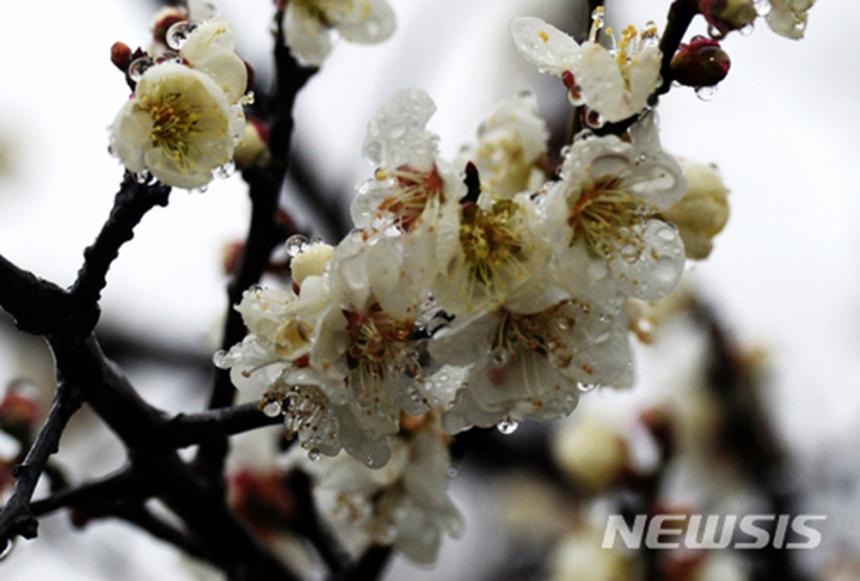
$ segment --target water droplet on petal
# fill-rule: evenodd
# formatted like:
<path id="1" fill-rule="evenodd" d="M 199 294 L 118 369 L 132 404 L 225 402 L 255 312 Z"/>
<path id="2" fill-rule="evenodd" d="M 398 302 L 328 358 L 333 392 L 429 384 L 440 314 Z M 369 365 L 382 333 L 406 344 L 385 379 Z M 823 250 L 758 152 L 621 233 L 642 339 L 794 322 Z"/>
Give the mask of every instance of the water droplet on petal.
<path id="1" fill-rule="evenodd" d="M 593 129 L 598 129 L 604 126 L 606 122 L 602 115 L 598 112 L 594 110 L 589 110 L 586 115 L 585 121 L 588 126 Z"/>
<path id="2" fill-rule="evenodd" d="M 213 363 L 217 368 L 222 369 L 227 369 L 231 366 L 228 361 L 228 353 L 223 350 L 219 350 L 213 355 L 212 359 Z"/>
<path id="3" fill-rule="evenodd" d="M 149 57 L 141 57 L 136 59 L 129 64 L 127 71 L 127 75 L 131 80 L 136 82 L 140 80 L 144 74 L 155 62 Z"/>
<path id="4" fill-rule="evenodd" d="M 742 36 L 749 36 L 753 33 L 755 29 L 755 25 L 754 22 L 750 22 L 750 23 L 740 29 L 739 32 Z"/>
<path id="5" fill-rule="evenodd" d="M 767 16 L 770 12 L 772 8 L 770 0 L 754 0 L 754 6 L 759 16 Z"/>
<path id="6" fill-rule="evenodd" d="M 695 90 L 697 97 L 701 100 L 706 102 L 711 101 L 716 97 L 718 91 L 716 86 L 709 86 L 705 87 L 700 87 Z"/>
<path id="7" fill-rule="evenodd" d="M 676 233 L 674 229 L 667 227 L 668 228 L 663 228 L 658 231 L 658 237 L 664 241 L 669 242 L 674 241 L 676 237 Z"/>
<path id="8" fill-rule="evenodd" d="M 557 321 L 557 326 L 559 330 L 564 331 L 568 331 L 574 328 L 575 324 L 575 319 L 572 317 L 566 315 L 562 315 Z"/>
<path id="9" fill-rule="evenodd" d="M 285 246 L 287 255 L 291 258 L 295 258 L 305 250 L 308 240 L 304 235 L 296 234 L 287 239 Z"/>
<path id="10" fill-rule="evenodd" d="M 307 455 L 310 461 L 316 461 L 320 459 L 321 455 L 321 453 L 319 449 L 315 448 L 311 448 L 308 452 Z"/>
<path id="11" fill-rule="evenodd" d="M 505 435 L 509 435 L 515 432 L 519 426 L 518 422 L 509 417 L 507 417 L 501 421 L 497 424 L 497 428 L 499 432 Z"/>
<path id="12" fill-rule="evenodd" d="M 263 414 L 270 418 L 274 418 L 280 416 L 283 411 L 282 404 L 279 400 L 269 400 L 264 406 L 262 410 Z"/>
<path id="13" fill-rule="evenodd" d="M 221 179 L 226 179 L 232 176 L 236 169 L 235 164 L 231 161 L 216 168 L 215 172 L 215 176 Z"/>
<path id="14" fill-rule="evenodd" d="M 134 174 L 134 178 L 137 183 L 143 185 L 151 184 L 154 180 L 154 179 L 148 170 L 144 169 Z"/>
<path id="15" fill-rule="evenodd" d="M 491 361 L 494 367 L 503 367 L 509 362 L 511 358 L 511 354 L 506 348 L 502 347 L 496 347 L 491 353 Z"/>
<path id="16" fill-rule="evenodd" d="M 596 390 L 599 386 L 599 384 L 593 383 L 589 383 L 579 382 L 577 386 L 580 392 L 587 393 Z"/>
<path id="17" fill-rule="evenodd" d="M 172 25 L 168 30 L 165 36 L 166 43 L 169 48 L 176 50 L 180 50 L 192 33 L 197 27 L 197 25 L 189 21 L 180 21 Z"/>

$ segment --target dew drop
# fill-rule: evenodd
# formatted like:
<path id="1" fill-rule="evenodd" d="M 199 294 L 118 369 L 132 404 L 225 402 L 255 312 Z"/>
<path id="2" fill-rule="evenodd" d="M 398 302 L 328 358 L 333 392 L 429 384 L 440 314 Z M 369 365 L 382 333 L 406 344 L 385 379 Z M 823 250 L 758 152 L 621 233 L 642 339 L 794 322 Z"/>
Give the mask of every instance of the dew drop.
<path id="1" fill-rule="evenodd" d="M 450 466 L 447 471 L 447 474 L 450 479 L 454 479 L 458 476 L 459 472 L 458 468 L 455 466 Z"/>
<path id="2" fill-rule="evenodd" d="M 212 356 L 212 361 L 215 366 L 220 369 L 228 369 L 230 366 L 228 360 L 228 353 L 223 350 L 219 350 Z"/>
<path id="3" fill-rule="evenodd" d="M 151 183 L 154 181 L 152 176 L 148 170 L 144 169 L 134 174 L 134 178 L 136 182 L 141 185 L 146 185 Z"/>
<path id="4" fill-rule="evenodd" d="M 264 415 L 270 418 L 274 418 L 279 416 L 283 412 L 282 403 L 278 400 L 269 400 L 264 406 L 262 410 Z"/>
<path id="5" fill-rule="evenodd" d="M 706 87 L 700 87 L 695 90 L 697 97 L 701 100 L 705 102 L 712 101 L 717 95 L 717 86 L 708 86 Z"/>
<path id="6" fill-rule="evenodd" d="M 519 426 L 518 422 L 509 417 L 507 417 L 501 421 L 497 424 L 497 428 L 499 432 L 505 435 L 509 435 L 515 432 Z"/>
<path id="7" fill-rule="evenodd" d="M 291 258 L 295 258 L 305 250 L 308 240 L 304 235 L 296 234 L 287 239 L 285 246 L 287 255 Z"/>
<path id="8" fill-rule="evenodd" d="M 191 34 L 197 27 L 197 25 L 189 21 L 180 21 L 172 25 L 168 30 L 165 36 L 167 46 L 172 49 L 176 50 L 180 50 L 187 41 Z"/>
<path id="9" fill-rule="evenodd" d="M 594 110 L 589 110 L 586 115 L 585 121 L 588 126 L 593 129 L 599 129 L 605 125 L 605 120 L 602 115 L 598 112 Z"/>
<path id="10" fill-rule="evenodd" d="M 675 240 L 676 236 L 675 230 L 671 228 L 664 228 L 659 230 L 658 237 L 662 240 L 667 242 L 671 242 Z"/>
<path id="11" fill-rule="evenodd" d="M 491 359 L 493 366 L 498 368 L 505 366 L 509 362 L 511 358 L 511 354 L 506 348 L 502 347 L 496 347 L 491 353 Z"/>
<path id="12" fill-rule="evenodd" d="M 739 33 L 743 36 L 749 36 L 753 33 L 755 29 L 755 25 L 754 22 L 750 22 L 750 23 L 740 29 L 739 28 Z"/>
<path id="13" fill-rule="evenodd" d="M 603 260 L 595 260 L 590 263 L 587 270 L 589 276 L 595 283 L 603 280 L 607 277 L 609 270 L 607 263 Z"/>
<path id="14" fill-rule="evenodd" d="M 575 324 L 575 318 L 565 315 L 558 318 L 557 325 L 558 329 L 562 331 L 568 331 L 574 328 Z"/>
<path id="15" fill-rule="evenodd" d="M 580 392 L 587 393 L 596 390 L 600 385 L 595 383 L 590 383 L 578 382 L 577 386 Z"/>
<path id="16" fill-rule="evenodd" d="M 320 459 L 321 455 L 321 453 L 319 449 L 315 448 L 311 448 L 308 452 L 307 455 L 310 461 L 316 461 Z"/>
<path id="17" fill-rule="evenodd" d="M 131 62 L 128 67 L 127 72 L 128 77 L 133 81 L 138 82 L 144 74 L 154 63 L 150 57 L 141 57 Z"/>
<path id="18" fill-rule="evenodd" d="M 215 172 L 215 176 L 221 179 L 226 179 L 232 176 L 236 169 L 235 163 L 231 161 L 216 168 Z"/>
<path id="19" fill-rule="evenodd" d="M 770 12 L 772 8 L 770 0 L 754 0 L 754 6 L 759 16 L 767 16 Z"/>

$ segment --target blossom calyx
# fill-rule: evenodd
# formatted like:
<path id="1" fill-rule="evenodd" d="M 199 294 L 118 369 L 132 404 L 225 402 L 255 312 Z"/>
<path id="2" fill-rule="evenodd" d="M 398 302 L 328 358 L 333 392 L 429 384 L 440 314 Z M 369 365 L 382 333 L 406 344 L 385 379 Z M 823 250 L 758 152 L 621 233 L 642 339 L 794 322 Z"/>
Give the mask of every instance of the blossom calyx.
<path id="1" fill-rule="evenodd" d="M 673 57 L 671 64 L 674 80 L 684 85 L 694 87 L 708 87 L 716 85 L 726 77 L 730 69 L 731 63 L 729 55 L 722 49 L 718 41 L 701 36 L 695 36 L 689 44 L 682 44 L 679 50 Z"/>

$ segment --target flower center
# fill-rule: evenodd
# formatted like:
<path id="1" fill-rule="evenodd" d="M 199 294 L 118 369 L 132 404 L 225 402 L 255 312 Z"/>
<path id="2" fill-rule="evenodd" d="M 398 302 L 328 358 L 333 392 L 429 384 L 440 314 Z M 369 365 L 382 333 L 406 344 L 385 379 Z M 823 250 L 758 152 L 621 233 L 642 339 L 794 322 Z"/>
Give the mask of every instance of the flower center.
<path id="1" fill-rule="evenodd" d="M 417 356 L 409 347 L 414 328 L 414 321 L 410 319 L 395 319 L 383 311 L 377 302 L 365 313 L 345 312 L 348 323 L 348 331 L 351 341 L 347 354 L 348 364 L 351 369 L 357 370 L 358 387 L 362 390 L 362 396 L 368 397 L 384 378 L 388 367 L 399 367 L 406 371 L 420 373 Z"/>
<path id="2" fill-rule="evenodd" d="M 521 234 L 517 231 L 518 219 L 517 213 L 519 208 L 512 200 L 497 200 L 489 210 L 484 210 L 475 204 L 465 204 L 462 210 L 462 219 L 460 231 L 460 241 L 470 273 L 472 278 L 487 286 L 497 286 L 504 281 L 499 280 L 498 269 L 506 265 L 517 263 L 524 249 Z"/>
<path id="3" fill-rule="evenodd" d="M 202 115 L 183 99 L 183 95 L 178 92 L 170 92 L 157 99 L 142 97 L 141 107 L 148 112 L 153 123 L 150 138 L 153 145 L 163 150 L 167 156 L 181 166 L 185 166 L 191 147 L 191 140 L 194 134 L 198 132 Z"/>
<path id="4" fill-rule="evenodd" d="M 642 199 L 629 191 L 623 177 L 604 177 L 586 184 L 570 211 L 568 218 L 568 224 L 573 230 L 571 245 L 579 238 L 583 239 L 591 250 L 606 259 L 610 259 L 620 252 L 623 258 L 634 262 L 639 257 L 646 247 L 640 231 L 649 215 L 654 213 Z"/>
<path id="5" fill-rule="evenodd" d="M 409 232 L 417 222 L 431 200 L 444 201 L 444 183 L 435 166 L 430 172 L 421 173 L 406 166 L 401 166 L 396 170 L 389 172 L 380 169 L 376 173 L 376 179 L 382 181 L 393 178 L 396 182 L 397 194 L 385 199 L 379 206 L 379 211 L 393 214 L 396 218 L 396 223 L 404 232 Z"/>

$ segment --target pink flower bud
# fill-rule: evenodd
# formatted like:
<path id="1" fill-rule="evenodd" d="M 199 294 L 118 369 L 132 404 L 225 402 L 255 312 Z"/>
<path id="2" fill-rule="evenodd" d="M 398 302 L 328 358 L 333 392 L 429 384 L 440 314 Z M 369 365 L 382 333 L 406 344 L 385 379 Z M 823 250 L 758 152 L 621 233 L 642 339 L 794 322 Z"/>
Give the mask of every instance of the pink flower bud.
<path id="1" fill-rule="evenodd" d="M 671 65 L 675 80 L 684 85 L 694 87 L 707 87 L 716 85 L 726 77 L 730 69 L 731 63 L 729 56 L 721 47 L 719 42 L 702 36 L 695 36 L 689 44 L 683 44 L 673 57 Z"/>

